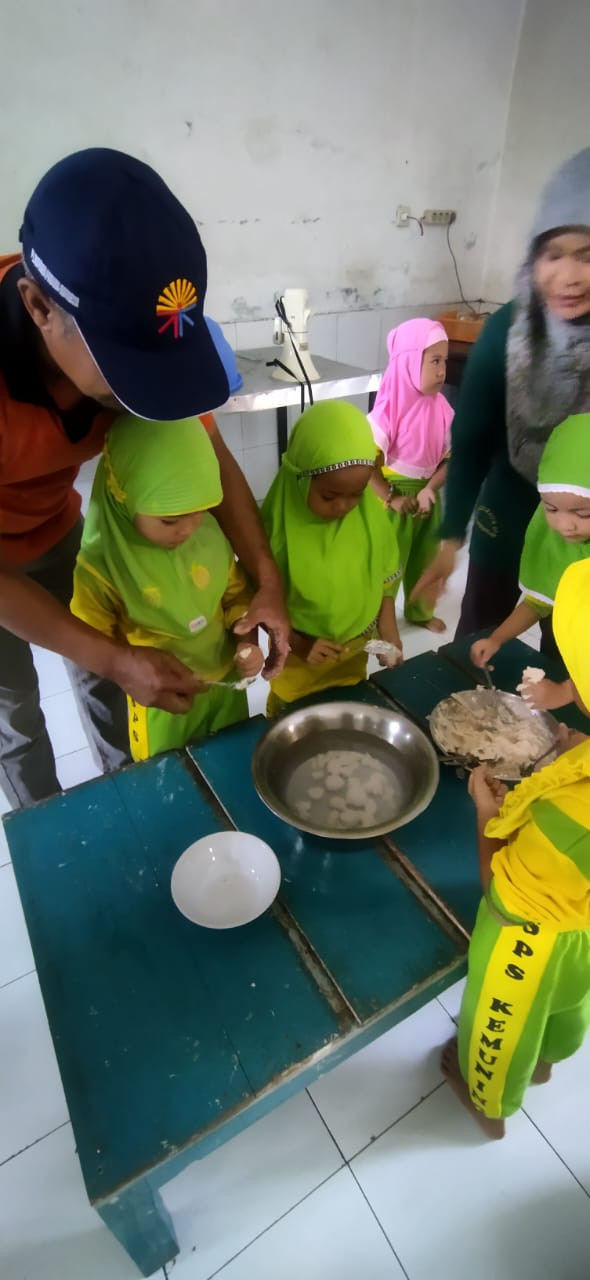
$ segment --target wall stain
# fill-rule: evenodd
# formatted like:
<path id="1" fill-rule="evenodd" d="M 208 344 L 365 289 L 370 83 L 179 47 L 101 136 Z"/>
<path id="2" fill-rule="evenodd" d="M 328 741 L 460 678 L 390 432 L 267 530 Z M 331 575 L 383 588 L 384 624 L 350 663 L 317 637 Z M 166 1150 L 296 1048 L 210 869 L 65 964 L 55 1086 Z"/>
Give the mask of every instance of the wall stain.
<path id="1" fill-rule="evenodd" d="M 245 320 L 250 320 L 264 318 L 262 315 L 262 307 L 248 304 L 245 296 L 238 296 L 232 300 L 231 307 L 233 314 L 232 319 Z"/>

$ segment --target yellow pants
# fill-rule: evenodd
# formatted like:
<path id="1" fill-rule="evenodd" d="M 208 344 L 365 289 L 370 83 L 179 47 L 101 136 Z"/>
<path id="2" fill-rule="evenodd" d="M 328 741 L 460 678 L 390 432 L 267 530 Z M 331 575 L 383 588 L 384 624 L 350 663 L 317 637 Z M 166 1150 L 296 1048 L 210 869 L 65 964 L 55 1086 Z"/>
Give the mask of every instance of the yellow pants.
<path id="1" fill-rule="evenodd" d="M 310 665 L 291 652 L 288 657 L 284 669 L 278 677 L 271 681 L 266 710 L 267 716 L 273 716 L 279 713 L 285 706 L 297 700 L 336 686 L 348 686 L 356 684 L 365 679 L 367 670 L 367 655 L 364 650 L 364 638 L 363 647 L 351 653 L 351 647 L 337 658 L 325 662 L 319 665 Z"/>

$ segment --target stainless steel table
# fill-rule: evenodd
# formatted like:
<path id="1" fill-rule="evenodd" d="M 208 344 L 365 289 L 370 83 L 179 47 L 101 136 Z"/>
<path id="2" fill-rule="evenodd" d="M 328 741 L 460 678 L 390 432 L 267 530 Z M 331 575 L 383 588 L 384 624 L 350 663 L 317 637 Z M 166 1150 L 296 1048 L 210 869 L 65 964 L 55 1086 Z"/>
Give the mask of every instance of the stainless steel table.
<path id="1" fill-rule="evenodd" d="M 243 379 L 243 386 L 223 407 L 223 413 L 238 413 L 276 409 L 279 462 L 287 446 L 288 432 L 287 408 L 301 403 L 301 384 L 294 380 L 290 383 L 273 379 L 273 371 L 267 364 L 276 358 L 279 347 L 271 347 L 236 353 L 237 367 Z M 372 371 L 313 355 L 313 362 L 320 375 L 319 380 L 311 383 L 314 400 L 336 399 L 365 393 L 369 395 L 369 410 L 381 380 L 382 371 Z"/>

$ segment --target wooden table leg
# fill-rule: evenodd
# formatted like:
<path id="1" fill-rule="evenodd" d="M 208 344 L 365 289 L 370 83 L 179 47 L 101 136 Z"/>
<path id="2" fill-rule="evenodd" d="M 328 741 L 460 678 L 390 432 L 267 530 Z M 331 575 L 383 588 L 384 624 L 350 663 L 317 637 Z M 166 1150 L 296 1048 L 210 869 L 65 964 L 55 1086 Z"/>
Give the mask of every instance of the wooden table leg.
<path id="1" fill-rule="evenodd" d="M 95 1206 L 102 1220 L 136 1264 L 143 1276 L 151 1276 L 177 1255 L 179 1248 L 172 1221 L 159 1192 L 151 1187 L 148 1179 L 144 1178 L 128 1189 L 120 1192 L 116 1198 L 99 1206 Z"/>

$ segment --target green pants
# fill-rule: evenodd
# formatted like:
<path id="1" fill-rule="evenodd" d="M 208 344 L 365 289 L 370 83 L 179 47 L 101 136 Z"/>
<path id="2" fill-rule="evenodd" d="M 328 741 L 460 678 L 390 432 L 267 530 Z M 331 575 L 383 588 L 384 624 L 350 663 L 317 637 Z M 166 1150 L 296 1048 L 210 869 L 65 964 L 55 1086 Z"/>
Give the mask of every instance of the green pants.
<path id="1" fill-rule="evenodd" d="M 196 695 L 189 713 L 183 714 L 174 714 L 155 708 L 145 708 L 128 698 L 129 716 L 129 730 L 131 751 L 134 761 L 144 760 L 165 751 L 184 747 L 189 742 L 249 717 L 247 693 L 216 686 L 206 693 Z"/>
<path id="2" fill-rule="evenodd" d="M 505 1118 L 519 1109 L 538 1060 L 553 1063 L 571 1056 L 581 1047 L 590 1021 L 590 930 L 557 933 L 532 922 L 503 924 L 494 912 L 492 884 L 492 908 L 482 899 L 469 948 L 467 982 L 459 1017 L 458 1038 L 459 1066 L 474 1105 L 489 1118 Z"/>
<path id="3" fill-rule="evenodd" d="M 432 563 L 439 546 L 438 530 L 441 520 L 441 501 L 438 493 L 435 502 L 427 516 L 402 515 L 394 511 L 389 512 L 394 537 L 398 545 L 404 590 L 404 613 L 408 622 L 417 624 L 429 621 L 433 616 L 433 607 L 420 599 L 410 603 L 411 593 L 425 569 Z M 393 479 L 397 490 L 404 495 L 416 495 L 427 482 L 394 475 Z"/>

